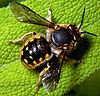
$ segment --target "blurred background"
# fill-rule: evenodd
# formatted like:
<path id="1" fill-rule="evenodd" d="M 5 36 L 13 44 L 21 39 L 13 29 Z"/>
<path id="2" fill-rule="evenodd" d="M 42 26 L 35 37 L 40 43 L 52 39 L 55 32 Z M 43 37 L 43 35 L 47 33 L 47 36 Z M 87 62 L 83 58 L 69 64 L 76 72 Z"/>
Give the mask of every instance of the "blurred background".
<path id="1" fill-rule="evenodd" d="M 76 86 L 72 89 L 68 92 L 70 93 L 65 94 L 65 96 L 100 96 L 100 70 L 97 70 L 97 71 L 90 75 L 87 79 L 82 82 L 84 83 L 80 83 L 82 84 Z"/>

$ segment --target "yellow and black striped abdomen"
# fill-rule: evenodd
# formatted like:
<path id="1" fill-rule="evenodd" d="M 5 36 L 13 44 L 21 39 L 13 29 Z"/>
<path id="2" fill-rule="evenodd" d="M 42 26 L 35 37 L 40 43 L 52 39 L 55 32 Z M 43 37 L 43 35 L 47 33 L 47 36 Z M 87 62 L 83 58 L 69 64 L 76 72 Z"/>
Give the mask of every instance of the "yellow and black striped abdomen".
<path id="1" fill-rule="evenodd" d="M 51 54 L 51 49 L 49 45 L 49 44 L 44 37 L 40 36 L 35 36 L 37 37 L 33 37 L 26 41 L 22 48 L 21 49 L 20 57 L 22 62 L 23 64 L 24 62 L 24 65 L 28 67 L 33 69 L 38 67 L 42 64 L 43 64 L 45 59 L 49 58 Z"/>

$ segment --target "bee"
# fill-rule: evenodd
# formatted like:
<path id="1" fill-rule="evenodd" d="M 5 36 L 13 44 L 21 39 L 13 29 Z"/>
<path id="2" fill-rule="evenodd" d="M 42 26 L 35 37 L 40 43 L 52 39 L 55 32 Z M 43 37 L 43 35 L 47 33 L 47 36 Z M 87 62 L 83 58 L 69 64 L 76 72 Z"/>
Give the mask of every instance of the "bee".
<path id="1" fill-rule="evenodd" d="M 42 80 L 42 83 L 47 92 L 52 92 L 56 87 L 59 81 L 62 66 L 65 58 L 65 54 L 68 54 L 77 48 L 79 43 L 80 42 L 82 37 L 84 34 L 85 33 L 92 35 L 97 36 L 97 35 L 84 31 L 84 32 L 81 31 L 81 27 L 83 23 L 83 20 L 85 12 L 85 7 L 84 9 L 80 26 L 78 26 L 75 24 L 56 24 L 51 21 L 51 10 L 48 11 L 48 19 L 46 19 L 42 17 L 36 13 L 26 6 L 22 4 L 15 2 L 13 2 L 9 5 L 13 15 L 18 21 L 27 23 L 39 25 L 47 27 L 46 34 L 46 39 L 42 36 L 38 35 L 34 32 L 30 32 L 26 34 L 20 39 L 13 41 L 10 42 L 12 43 L 16 43 L 20 42 L 25 41 L 25 42 L 21 49 L 20 56 L 22 63 L 26 66 L 31 69 L 37 69 L 35 68 L 42 66 L 40 65 L 46 64 L 47 66 L 41 71 L 39 75 L 39 79 L 37 83 L 36 94 L 38 91 Z M 32 38 L 30 38 L 27 40 L 26 40 L 29 35 L 32 35 Z"/>

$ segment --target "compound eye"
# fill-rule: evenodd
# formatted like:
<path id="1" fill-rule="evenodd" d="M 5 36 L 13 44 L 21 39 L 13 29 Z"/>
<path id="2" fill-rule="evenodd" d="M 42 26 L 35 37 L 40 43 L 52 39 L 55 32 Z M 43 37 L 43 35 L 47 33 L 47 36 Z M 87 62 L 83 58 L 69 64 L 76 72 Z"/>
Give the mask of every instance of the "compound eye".
<path id="1" fill-rule="evenodd" d="M 65 44 L 69 44 L 71 42 L 72 36 L 70 33 L 71 32 L 68 32 L 65 28 L 61 28 L 61 29 L 54 31 L 51 35 L 51 43 L 57 47 L 63 46 Z"/>

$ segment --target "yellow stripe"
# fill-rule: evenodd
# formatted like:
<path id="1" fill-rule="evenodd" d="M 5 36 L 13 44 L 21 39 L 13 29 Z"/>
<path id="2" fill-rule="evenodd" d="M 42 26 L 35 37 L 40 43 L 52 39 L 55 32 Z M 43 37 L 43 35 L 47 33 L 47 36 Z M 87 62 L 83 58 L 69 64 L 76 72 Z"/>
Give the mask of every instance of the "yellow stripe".
<path id="1" fill-rule="evenodd" d="M 29 41 L 28 39 L 25 43 L 25 46 L 28 45 Z"/>
<path id="2" fill-rule="evenodd" d="M 48 52 L 45 56 L 45 58 L 48 58 L 49 56 Z"/>
<path id="3" fill-rule="evenodd" d="M 28 41 L 33 42 L 34 40 L 34 38 L 30 38 L 30 40 Z"/>
<path id="4" fill-rule="evenodd" d="M 24 60 L 27 65 L 28 62 L 25 58 Z"/>
<path id="5" fill-rule="evenodd" d="M 36 61 L 32 61 L 34 62 L 32 63 L 36 65 L 38 63 Z"/>
<path id="6" fill-rule="evenodd" d="M 23 55 L 23 51 L 21 51 L 21 55 Z"/>
<path id="7" fill-rule="evenodd" d="M 44 60 L 43 59 L 41 56 L 39 60 L 40 62 Z"/>
<path id="8" fill-rule="evenodd" d="M 31 59 L 33 59 L 33 57 L 31 56 L 28 57 Z"/>
<path id="9" fill-rule="evenodd" d="M 26 51 L 28 51 L 28 45 L 26 48 Z"/>
<path id="10" fill-rule="evenodd" d="M 40 39 L 41 36 L 36 36 L 36 39 Z"/>

